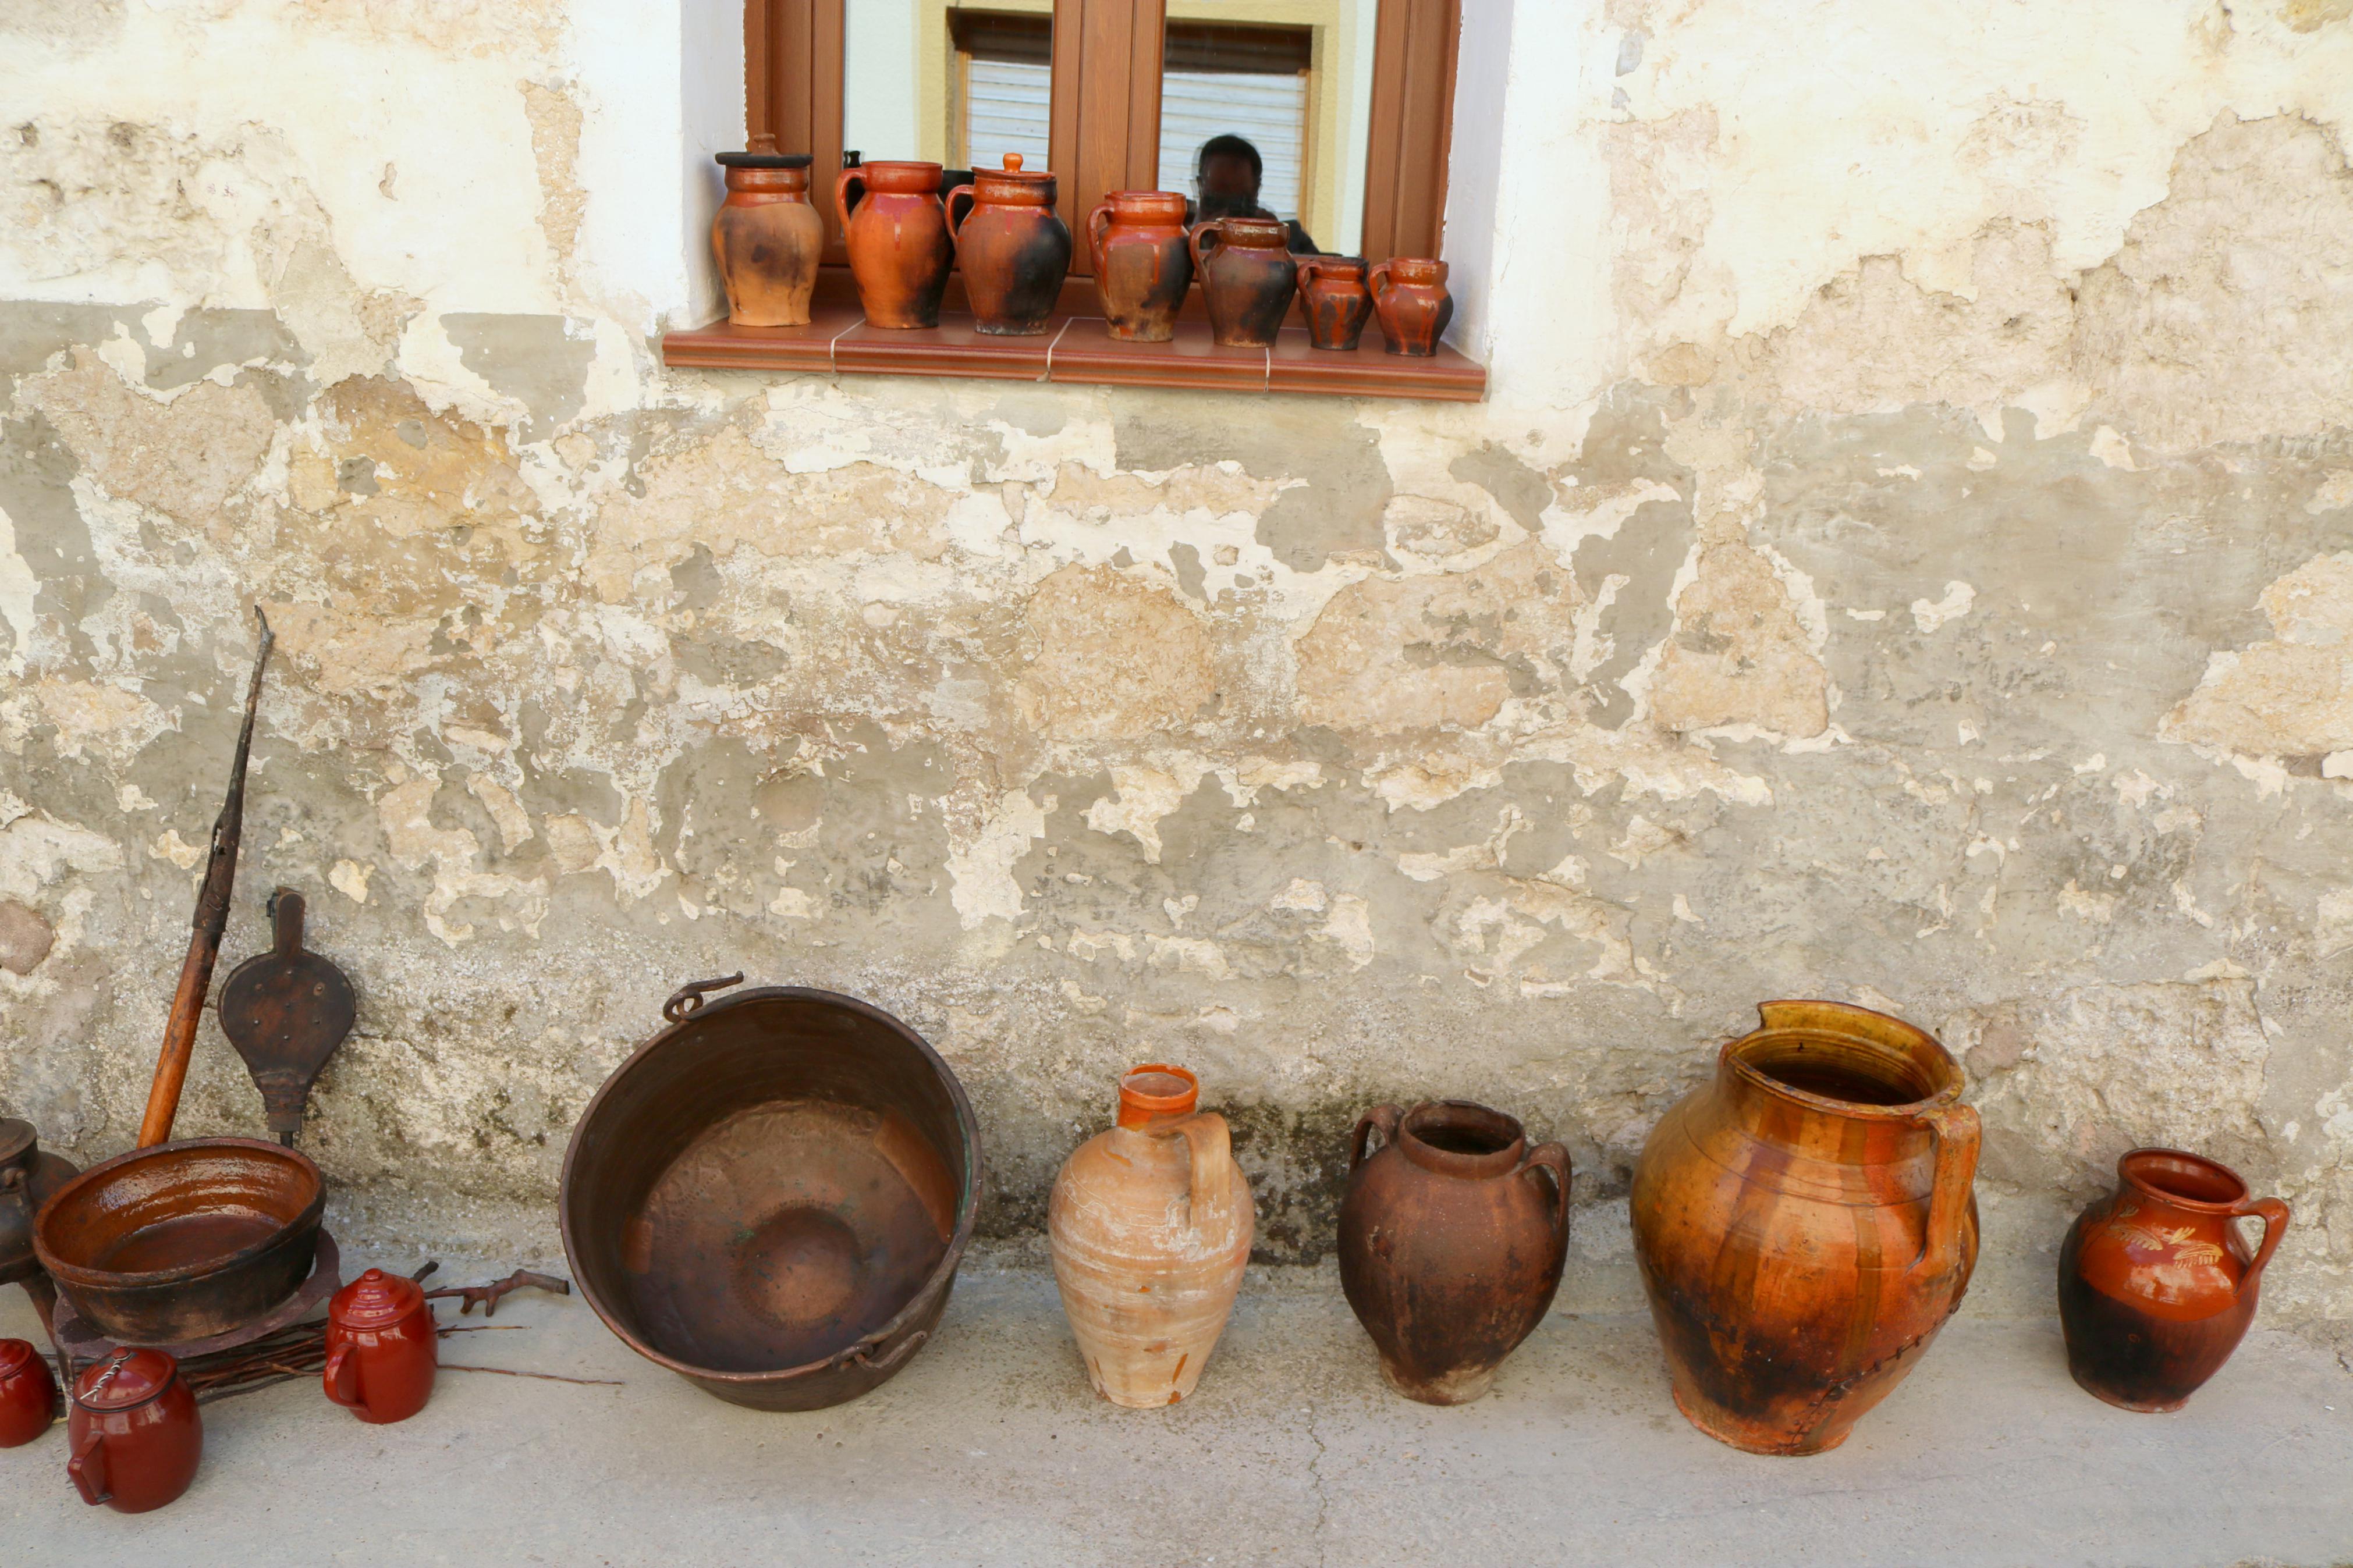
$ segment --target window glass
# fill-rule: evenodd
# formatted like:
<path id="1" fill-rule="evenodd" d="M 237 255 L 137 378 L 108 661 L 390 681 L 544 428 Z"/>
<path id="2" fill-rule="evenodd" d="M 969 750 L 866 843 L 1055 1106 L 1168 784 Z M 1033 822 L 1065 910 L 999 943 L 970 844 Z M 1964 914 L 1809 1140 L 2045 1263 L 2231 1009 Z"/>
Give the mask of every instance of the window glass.
<path id="1" fill-rule="evenodd" d="M 1018 152 L 1031 168 L 1048 166 L 1053 0 L 991 0 L 986 5 L 962 5 L 951 0 L 850 0 L 845 7 L 843 146 L 868 160 L 923 159 L 957 170 L 1001 167 L 1005 154 Z"/>

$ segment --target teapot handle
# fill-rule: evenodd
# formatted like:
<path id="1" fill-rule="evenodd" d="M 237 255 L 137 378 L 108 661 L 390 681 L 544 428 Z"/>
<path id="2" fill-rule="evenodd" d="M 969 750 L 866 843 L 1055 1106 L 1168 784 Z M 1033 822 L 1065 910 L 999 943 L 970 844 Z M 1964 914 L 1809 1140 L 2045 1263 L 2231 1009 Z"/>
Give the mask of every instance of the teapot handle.
<path id="1" fill-rule="evenodd" d="M 1356 1125 L 1352 1138 L 1348 1170 L 1352 1173 L 1366 1159 L 1370 1133 L 1377 1130 L 1384 1145 L 1393 1142 L 1401 1112 L 1395 1105 L 1382 1104 L 1364 1112 Z"/>
<path id="2" fill-rule="evenodd" d="M 1548 1142 L 1529 1151 L 1516 1173 L 1526 1174 L 1542 1168 L 1551 1174 L 1556 1190 L 1554 1229 L 1558 1239 L 1566 1241 L 1569 1224 L 1569 1202 L 1573 1171 L 1570 1158 L 1564 1145 L 1556 1142 Z"/>
<path id="3" fill-rule="evenodd" d="M 1089 215 L 1084 225 L 1089 256 L 1094 275 L 1100 279 L 1103 271 L 1103 245 L 1112 220 L 1112 208 L 1108 202 L 1097 205 Z"/>
<path id="4" fill-rule="evenodd" d="M 1223 1117 L 1216 1112 L 1196 1112 L 1153 1129 L 1156 1132 L 1184 1135 L 1191 1151 L 1188 1186 L 1188 1224 L 1198 1231 L 1206 1209 L 1218 1209 L 1229 1204 L 1232 1196 L 1234 1165 L 1230 1152 L 1230 1132 Z"/>
<path id="5" fill-rule="evenodd" d="M 1947 1272 L 1959 1260 L 1963 1226 L 1970 1211 L 1982 1134 L 1980 1119 L 1974 1109 L 1962 1103 L 1932 1107 L 1916 1119 L 1934 1134 L 1936 1149 L 1934 1181 L 1923 1250 L 1913 1266 L 1914 1271 L 1935 1275 Z"/>
<path id="6" fill-rule="evenodd" d="M 2264 1223 L 2264 1234 L 2257 1252 L 2242 1274 L 2237 1289 L 2242 1295 L 2253 1287 L 2284 1234 L 2292 1216 L 2289 1205 L 2277 1198 L 2264 1198 L 2242 1202 L 2233 1206 L 2232 1215 L 2258 1217 Z"/>
<path id="7" fill-rule="evenodd" d="M 96 1506 L 111 1501 L 111 1477 L 103 1435 L 90 1430 L 70 1454 L 68 1468 L 69 1476 L 87 1504 Z"/>
<path id="8" fill-rule="evenodd" d="M 325 1363 L 322 1377 L 324 1392 L 332 1403 L 350 1408 L 364 1407 L 365 1400 L 361 1382 L 361 1366 L 355 1346 L 348 1342 L 338 1343 L 330 1353 Z"/>

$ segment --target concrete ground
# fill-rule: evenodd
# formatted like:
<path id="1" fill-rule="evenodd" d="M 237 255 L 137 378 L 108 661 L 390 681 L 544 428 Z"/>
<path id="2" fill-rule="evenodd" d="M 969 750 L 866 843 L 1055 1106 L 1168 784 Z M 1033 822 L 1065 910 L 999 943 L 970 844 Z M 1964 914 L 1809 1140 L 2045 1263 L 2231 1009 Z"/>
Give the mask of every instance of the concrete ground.
<path id="1" fill-rule="evenodd" d="M 1476 1405 L 1434 1410 L 1388 1394 L 1328 1268 L 1256 1270 L 1195 1399 L 1161 1413 L 1119 1411 L 1091 1393 L 1035 1255 L 997 1253 L 967 1263 L 941 1331 L 896 1380 L 860 1403 L 810 1415 L 759 1415 L 722 1405 L 626 1351 L 580 1301 L 518 1295 L 497 1320 L 526 1330 L 446 1340 L 445 1360 L 620 1380 L 615 1388 L 446 1372 L 426 1413 L 397 1427 L 363 1426 L 304 1383 L 207 1405 L 206 1464 L 191 1494 L 165 1511 L 136 1519 L 83 1506 L 65 1480 L 63 1431 L 0 1457 L 0 1563 L 37 1567 L 293 1563 L 946 1564 L 1807 1564 L 1811 1568 L 1940 1564 L 2171 1568 L 2353 1563 L 2353 1373 L 2306 1340 L 2261 1329 L 2183 1414 L 2128 1415 L 2092 1400 L 2067 1379 L 2056 1322 L 2002 1308 L 2031 1301 L 2031 1269 L 1987 1283 L 1915 1373 L 1837 1452 L 1807 1459 L 1755 1458 L 1703 1438 L 1677 1415 L 1623 1257 L 1574 1273 L 1563 1303 Z M 20 1291 L 0 1299 L 0 1335 L 37 1330 Z"/>

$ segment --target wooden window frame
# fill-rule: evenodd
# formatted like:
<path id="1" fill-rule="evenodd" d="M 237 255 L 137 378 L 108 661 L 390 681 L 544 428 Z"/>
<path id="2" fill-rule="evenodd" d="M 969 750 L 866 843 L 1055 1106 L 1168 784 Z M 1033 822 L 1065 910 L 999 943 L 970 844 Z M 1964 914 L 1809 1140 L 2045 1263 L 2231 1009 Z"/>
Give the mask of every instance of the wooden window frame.
<path id="1" fill-rule="evenodd" d="M 827 225 L 816 320 L 809 328 L 736 329 L 725 323 L 665 336 L 664 363 L 682 366 L 852 371 L 1477 400 L 1484 395 L 1485 371 L 1448 347 L 1434 361 L 1385 355 L 1376 342 L 1366 356 L 1212 348 L 1204 342 L 1138 346 L 1092 342 L 1050 327 L 1050 339 L 984 339 L 946 321 L 935 331 L 886 332 L 862 328 L 849 279 L 830 176 L 841 160 L 847 0 L 745 0 L 746 134 L 772 133 L 782 149 L 813 154 L 811 198 Z M 1105 191 L 1156 188 L 1165 0 L 1054 0 L 1049 156 L 1060 180 L 1061 211 L 1075 231 Z M 1379 0 L 1377 11 L 1360 254 L 1374 263 L 1394 255 L 1440 257 L 1461 0 Z M 1072 321 L 1093 318 L 1091 258 L 1076 247 L 1061 312 Z M 961 279 L 952 281 L 946 310 L 962 310 Z"/>

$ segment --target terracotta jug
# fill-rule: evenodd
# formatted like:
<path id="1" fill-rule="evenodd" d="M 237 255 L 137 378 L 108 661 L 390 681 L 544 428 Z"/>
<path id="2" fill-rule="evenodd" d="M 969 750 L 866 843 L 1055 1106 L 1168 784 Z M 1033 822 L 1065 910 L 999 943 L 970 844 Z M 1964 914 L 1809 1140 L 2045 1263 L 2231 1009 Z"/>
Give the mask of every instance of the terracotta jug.
<path id="1" fill-rule="evenodd" d="M 2255 1316 L 2262 1274 L 2289 1224 L 2290 1208 L 2278 1199 L 2251 1199 L 2246 1183 L 2226 1166 L 2193 1153 L 2148 1147 L 2126 1153 L 2118 1161 L 2118 1189 L 2084 1210 L 2066 1237 L 2058 1264 L 2058 1295 L 2071 1371 L 2080 1386 L 2109 1404 L 2139 1412 L 2176 1411 L 2226 1363 Z M 2264 1222 L 2261 1246 L 2251 1252 L 2235 1219 L 2256 1216 Z"/>
<path id="2" fill-rule="evenodd" d="M 30 1342 L 0 1338 L 0 1448 L 21 1447 L 44 1435 L 55 1420 L 58 1385 L 46 1363 Z"/>
<path id="3" fill-rule="evenodd" d="M 42 1272 L 33 1241 L 33 1218 L 48 1198 L 79 1173 L 79 1167 L 63 1157 L 39 1150 L 36 1130 L 28 1121 L 12 1118 L 0 1118 L 0 1285 L 25 1281 Z"/>
<path id="4" fill-rule="evenodd" d="M 1981 1135 L 1975 1110 L 1960 1103 L 1962 1072 L 1933 1037 L 1902 1021 L 1852 1005 L 1819 1001 L 1763 1004 L 1761 1029 L 1722 1047 L 1714 1079 L 1671 1108 L 1650 1136 L 1634 1173 L 1630 1205 L 1634 1247 L 1681 1411 L 1704 1433 L 1752 1453 L 1808 1454 L 1831 1449 L 1908 1373 L 1963 1296 L 1978 1253 L 1973 1183 Z"/>
<path id="5" fill-rule="evenodd" d="M 1403 1112 L 1385 1104 L 1366 1113 L 1356 1127 L 1339 1224 L 1339 1268 L 1346 1299 L 1377 1349 L 1383 1375 L 1400 1394 L 1436 1405 L 1469 1403 L 1487 1392 L 1496 1368 L 1541 1322 L 1561 1279 L 1568 1234 L 1569 1157 L 1558 1142 L 1528 1148 L 1522 1125 L 1508 1115 L 1468 1101 L 1428 1102 Z M 1377 1131 L 1384 1146 L 1366 1158 L 1367 1140 Z"/>
<path id="6" fill-rule="evenodd" d="M 1296 289 L 1295 261 L 1288 248 L 1289 226 L 1277 220 L 1233 216 L 1198 223 L 1189 233 L 1190 253 L 1201 282 L 1215 343 L 1229 346 L 1271 346 L 1275 342 Z"/>
<path id="7" fill-rule="evenodd" d="M 1007 153 L 1000 171 L 975 171 L 972 184 L 951 190 L 946 201 L 951 235 L 978 332 L 989 335 L 1034 335 L 1043 331 L 1057 305 L 1072 255 L 1071 233 L 1054 210 L 1058 183 L 1051 173 L 1024 171 L 1021 153 Z M 960 217 L 958 198 L 969 204 Z"/>
<path id="8" fill-rule="evenodd" d="M 1111 193 L 1088 217 L 1087 229 L 1097 297 L 1111 338 L 1118 341 L 1159 342 L 1173 340 L 1176 320 L 1193 277 L 1192 255 L 1184 224 L 1188 205 L 1182 194 L 1158 191 L 1127 191 Z"/>
<path id="9" fill-rule="evenodd" d="M 1051 1192 L 1048 1219 L 1051 1256 L 1060 1299 L 1096 1391 L 1120 1405 L 1145 1409 L 1176 1403 L 1192 1393 L 1235 1301 L 1253 1237 L 1254 1211 L 1248 1182 L 1231 1156 L 1227 1124 L 1219 1114 L 1197 1111 L 1198 1080 L 1183 1068 L 1149 1064 L 1121 1079 L 1117 1125 L 1082 1145 L 1065 1163 Z"/>
<path id="10" fill-rule="evenodd" d="M 1367 281 L 1388 353 L 1418 357 L 1432 357 L 1453 313 L 1453 301 L 1445 286 L 1449 269 L 1444 262 L 1430 258 L 1393 258 L 1372 268 Z"/>
<path id="11" fill-rule="evenodd" d="M 1358 346 L 1362 331 L 1372 313 L 1373 300 L 1367 285 L 1367 264 L 1360 258 L 1317 255 L 1300 257 L 1296 262 L 1300 309 L 1314 349 L 1353 353 Z"/>
<path id="12" fill-rule="evenodd" d="M 943 167 L 929 162 L 878 161 L 842 170 L 837 179 L 836 204 L 842 222 L 851 270 L 867 322 L 877 328 L 916 329 L 937 327 L 941 301 L 955 255 L 939 193 Z"/>
<path id="13" fill-rule="evenodd" d="M 388 1425 L 420 1412 L 430 1397 L 438 1362 L 438 1334 L 428 1301 L 417 1282 L 372 1268 L 336 1293 L 331 1303 L 322 1382 L 326 1394 L 334 1403 L 351 1409 L 363 1422 Z"/>
<path id="14" fill-rule="evenodd" d="M 103 1504 L 123 1513 L 141 1513 L 162 1508 L 182 1496 L 191 1485 L 200 1462 L 203 1436 L 199 1410 L 172 1356 L 154 1349 L 122 1349 L 86 1369 L 75 1382 L 69 1416 L 69 1475 L 89 1505 Z"/>
<path id="15" fill-rule="evenodd" d="M 808 324 L 810 300 L 824 243 L 824 223 L 809 200 L 810 155 L 776 153 L 773 136 L 754 137 L 749 152 L 718 153 L 715 160 L 725 168 L 726 196 L 712 223 L 712 242 L 728 300 L 730 323 L 746 326 L 797 326 Z"/>

